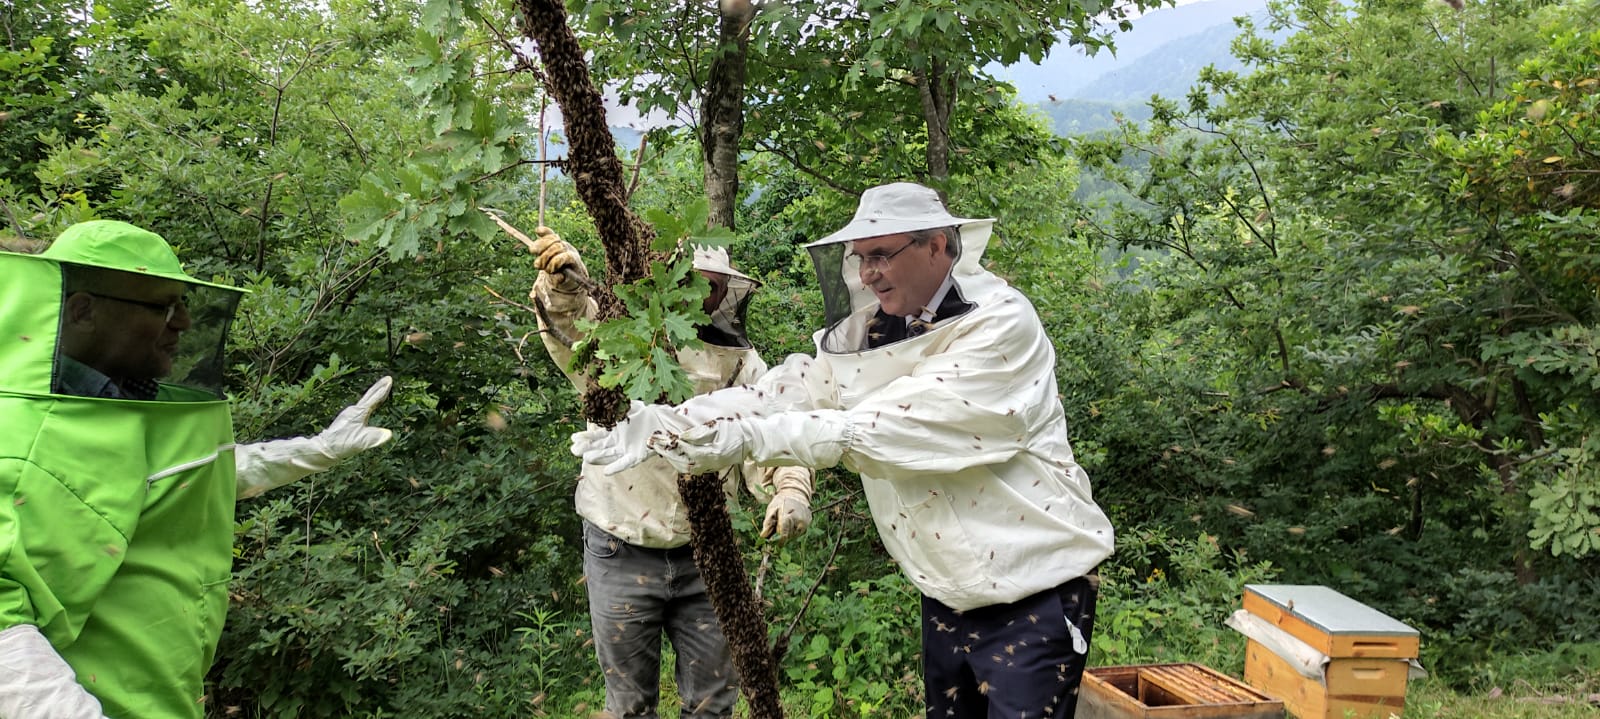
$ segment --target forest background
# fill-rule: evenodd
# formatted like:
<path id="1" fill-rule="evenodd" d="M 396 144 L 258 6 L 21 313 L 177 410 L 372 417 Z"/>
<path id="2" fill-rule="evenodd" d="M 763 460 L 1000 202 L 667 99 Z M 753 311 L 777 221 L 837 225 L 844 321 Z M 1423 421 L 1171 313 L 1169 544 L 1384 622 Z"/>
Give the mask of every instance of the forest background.
<path id="1" fill-rule="evenodd" d="M 769 360 L 808 350 L 822 311 L 803 243 L 845 223 L 862 188 L 908 178 L 944 189 L 957 215 L 999 218 L 987 264 L 1032 297 L 1057 347 L 1059 384 L 1079 457 L 1119 531 L 1119 552 L 1107 563 L 1091 661 L 1098 665 L 1191 660 L 1240 676 L 1244 641 L 1222 625 L 1249 582 L 1325 584 L 1419 628 L 1428 680 L 1414 683 L 1405 716 L 1592 716 L 1600 671 L 1600 254 L 1595 251 L 1600 203 L 1600 10 L 1594 1 L 1282 1 L 1233 42 L 1240 70 L 1207 69 L 1186 97 L 1149 99 L 1148 119 L 1089 136 L 1062 136 L 986 69 L 1101 40 L 1140 5 L 982 0 L 758 3 L 730 24 L 713 3 L 568 2 L 596 76 L 636 105 L 690 118 L 626 153 L 634 207 L 662 228 L 724 227 L 735 259 L 766 284 L 752 310 L 754 338 Z M 72 221 L 121 218 L 164 233 L 196 274 L 251 288 L 230 336 L 237 434 L 259 439 L 314 431 L 379 374 L 396 376 L 395 393 L 376 418 L 398 434 L 386 449 L 240 506 L 231 612 L 206 702 L 213 717 L 588 716 L 603 696 L 588 638 L 568 436 L 579 424 L 576 394 L 542 352 L 524 296 L 534 276 L 528 257 L 476 208 L 492 205 L 525 230 L 543 220 L 596 259 L 602 250 L 566 176 L 539 165 L 541 88 L 513 6 L 473 0 L 76 0 L 15 0 L 0 9 L 0 237 L 8 249 L 35 250 Z M 776 634 L 793 633 L 780 674 L 791 715 L 911 717 L 920 713 L 914 593 L 878 546 L 855 476 L 822 472 L 810 533 L 781 547 L 754 537 L 748 507 L 734 514 Z M 735 59 L 743 91 L 719 107 Z"/>

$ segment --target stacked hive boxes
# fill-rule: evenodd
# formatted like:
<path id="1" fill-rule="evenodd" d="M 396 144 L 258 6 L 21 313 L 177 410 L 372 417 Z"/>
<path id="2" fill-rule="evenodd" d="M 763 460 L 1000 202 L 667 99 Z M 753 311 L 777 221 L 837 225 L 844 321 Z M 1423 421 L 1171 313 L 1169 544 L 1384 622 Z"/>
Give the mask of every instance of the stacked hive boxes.
<path id="1" fill-rule="evenodd" d="M 1292 664 L 1252 638 L 1247 645 L 1245 680 L 1251 686 L 1283 700 L 1290 713 L 1301 719 L 1386 719 L 1402 712 L 1411 660 L 1418 656 L 1419 634 L 1415 629 L 1327 587 L 1312 585 L 1246 585 L 1243 601 L 1244 610 L 1284 631 L 1328 657 L 1322 678 L 1310 678 L 1295 670 Z"/>

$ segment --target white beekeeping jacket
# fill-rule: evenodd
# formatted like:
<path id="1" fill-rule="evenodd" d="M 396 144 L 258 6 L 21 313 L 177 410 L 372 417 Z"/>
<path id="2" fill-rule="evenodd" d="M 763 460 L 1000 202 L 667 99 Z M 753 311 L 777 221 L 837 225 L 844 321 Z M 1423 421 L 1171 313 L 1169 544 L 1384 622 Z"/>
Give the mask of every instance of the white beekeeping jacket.
<path id="1" fill-rule="evenodd" d="M 971 311 L 936 323 L 926 334 L 873 349 L 863 349 L 867 322 L 877 307 L 857 301 L 849 314 L 815 335 L 817 357 L 792 356 L 748 387 L 734 388 L 689 400 L 678 410 L 696 421 L 738 413 L 762 417 L 795 416 L 784 436 L 758 437 L 752 459 L 763 464 L 805 464 L 816 468 L 837 462 L 859 473 L 884 545 L 921 592 L 959 611 L 1012 602 L 1089 573 L 1113 551 L 1114 528 L 1092 498 L 1088 477 L 1075 460 L 1057 390 L 1054 350 L 1034 309 L 1023 295 L 978 264 L 990 233 L 987 221 L 961 226 L 961 250 L 950 277 Z M 778 423 L 759 423 L 761 430 L 776 430 Z M 844 285 L 855 269 L 843 267 Z"/>

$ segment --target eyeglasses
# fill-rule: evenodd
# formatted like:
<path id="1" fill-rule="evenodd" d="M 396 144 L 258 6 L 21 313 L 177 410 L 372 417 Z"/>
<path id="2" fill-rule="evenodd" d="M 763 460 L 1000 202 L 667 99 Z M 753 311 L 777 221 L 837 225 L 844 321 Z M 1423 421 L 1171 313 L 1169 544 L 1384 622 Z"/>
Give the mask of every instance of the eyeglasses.
<path id="1" fill-rule="evenodd" d="M 852 251 L 848 256 L 855 257 L 859 262 L 862 269 L 882 272 L 893 258 L 916 243 L 916 238 L 909 240 L 897 250 L 889 253 L 874 253 L 863 255 Z"/>
<path id="2" fill-rule="evenodd" d="M 164 322 L 170 323 L 179 309 L 187 311 L 185 299 L 180 298 L 167 303 L 160 303 L 114 296 L 93 292 L 85 292 L 93 297 L 121 302 L 128 304 L 139 306 L 164 316 Z"/>

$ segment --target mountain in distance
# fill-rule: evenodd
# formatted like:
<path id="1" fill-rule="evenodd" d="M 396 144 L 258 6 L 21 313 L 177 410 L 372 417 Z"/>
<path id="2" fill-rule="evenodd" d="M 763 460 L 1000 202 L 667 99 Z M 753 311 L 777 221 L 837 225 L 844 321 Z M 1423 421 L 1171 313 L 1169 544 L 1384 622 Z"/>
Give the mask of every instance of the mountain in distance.
<path id="1" fill-rule="evenodd" d="M 1021 63 L 1008 67 L 990 66 L 990 71 L 1000 78 L 1009 80 L 1017 88 L 1020 100 L 1026 103 L 1041 103 L 1049 100 L 1052 94 L 1057 98 L 1108 99 L 1084 94 L 1084 90 L 1102 76 L 1126 67 L 1158 50 L 1171 50 L 1165 45 L 1223 26 L 1233 28 L 1233 17 L 1253 14 L 1265 9 L 1267 0 L 1205 0 L 1155 10 L 1133 19 L 1131 30 L 1112 32 L 1113 50 L 1103 49 L 1091 57 L 1080 47 L 1061 44 L 1039 64 Z M 1223 58 L 1229 57 L 1223 44 Z"/>
<path id="2" fill-rule="evenodd" d="M 1242 71 L 1247 69 L 1242 62 L 1231 53 L 1231 44 L 1240 29 L 1230 20 L 1196 33 L 1169 41 L 1154 51 L 1131 61 L 1102 75 L 1077 91 L 1074 97 L 1115 102 L 1145 102 L 1155 93 L 1170 98 L 1182 98 L 1197 81 L 1201 70 L 1209 65 L 1228 71 Z"/>
<path id="3" fill-rule="evenodd" d="M 1264 24 L 1266 0 L 1207 0 L 1156 10 L 1134 19 L 1130 31 L 1113 33 L 1114 53 L 1105 49 L 1090 57 L 1077 46 L 1060 46 L 1039 64 L 1022 63 L 1008 68 L 989 67 L 994 76 L 1009 80 L 1017 89 L 1019 102 L 1036 106 L 1051 117 L 1058 135 L 1086 133 L 1113 127 L 1113 112 L 1138 121 L 1148 117 L 1147 101 L 1154 94 L 1176 99 L 1184 97 L 1196 82 L 1201 69 L 1209 64 L 1225 70 L 1242 70 L 1241 63 L 1231 55 L 1230 44 L 1239 31 L 1233 18 L 1252 15 L 1258 28 Z"/>

